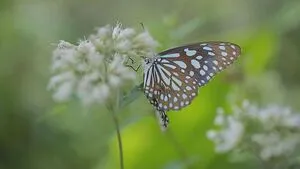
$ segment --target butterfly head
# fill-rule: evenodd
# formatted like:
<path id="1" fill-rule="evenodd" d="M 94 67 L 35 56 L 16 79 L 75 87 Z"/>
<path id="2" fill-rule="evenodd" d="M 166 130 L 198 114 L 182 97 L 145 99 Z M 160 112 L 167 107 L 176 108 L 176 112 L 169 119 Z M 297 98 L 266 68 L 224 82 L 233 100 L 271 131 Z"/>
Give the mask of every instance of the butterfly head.
<path id="1" fill-rule="evenodd" d="M 148 71 L 148 69 L 149 69 L 152 64 L 153 66 L 153 64 L 155 61 L 156 57 L 152 57 L 150 58 L 145 58 L 143 63 L 144 69 L 144 71 Z"/>
<path id="2" fill-rule="evenodd" d="M 145 64 L 152 64 L 155 58 L 145 58 L 144 61 Z"/>

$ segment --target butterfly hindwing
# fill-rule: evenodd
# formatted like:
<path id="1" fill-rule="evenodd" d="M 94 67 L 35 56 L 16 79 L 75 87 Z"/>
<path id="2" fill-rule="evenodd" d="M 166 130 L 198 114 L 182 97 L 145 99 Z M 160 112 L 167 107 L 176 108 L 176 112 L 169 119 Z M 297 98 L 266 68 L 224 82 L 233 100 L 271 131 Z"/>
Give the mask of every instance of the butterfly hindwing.
<path id="1" fill-rule="evenodd" d="M 152 75 L 154 75 L 150 79 L 148 74 L 148 81 L 145 75 L 144 77 L 147 85 L 147 81 L 150 86 L 146 85 L 145 89 L 145 93 L 148 98 L 153 105 L 158 109 L 156 110 L 162 110 L 166 111 L 171 110 L 178 110 L 190 104 L 192 99 L 197 96 L 198 91 L 198 87 L 196 79 L 192 77 L 195 75 L 193 70 L 183 72 L 182 70 L 187 70 L 182 68 L 174 66 L 176 64 L 171 61 L 161 58 L 156 60 L 157 63 L 152 65 L 149 69 Z"/>

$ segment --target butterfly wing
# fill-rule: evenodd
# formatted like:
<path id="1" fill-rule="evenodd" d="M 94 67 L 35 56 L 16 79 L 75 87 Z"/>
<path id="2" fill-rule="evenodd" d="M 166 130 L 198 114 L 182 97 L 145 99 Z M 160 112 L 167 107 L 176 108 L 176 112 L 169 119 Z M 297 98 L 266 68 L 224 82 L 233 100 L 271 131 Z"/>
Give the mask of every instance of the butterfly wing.
<path id="1" fill-rule="evenodd" d="M 174 110 L 178 110 L 190 104 L 197 95 L 198 93 L 198 87 L 204 86 L 206 84 L 219 72 L 223 70 L 233 63 L 238 58 L 241 53 L 241 49 L 238 45 L 228 42 L 204 42 L 202 43 L 197 43 L 174 48 L 162 52 L 150 62 L 146 66 L 144 73 L 144 91 L 151 104 L 156 108 L 157 112 L 162 128 L 167 128 L 169 121 L 165 111 Z"/>
<path id="2" fill-rule="evenodd" d="M 198 87 L 206 84 L 219 72 L 223 70 L 233 63 L 237 59 L 241 52 L 241 50 L 239 46 L 235 44 L 227 42 L 202 42 L 204 43 L 199 43 L 187 45 L 167 50 L 159 53 L 157 58 L 152 62 L 149 69 L 145 71 L 144 78 L 144 83 L 145 93 L 151 104 L 155 106 L 157 110 L 165 111 L 172 110 L 178 110 L 190 104 L 193 99 L 197 96 L 198 91 Z"/>
<path id="3" fill-rule="evenodd" d="M 195 71 L 196 76 L 193 78 L 196 78 L 199 86 L 202 86 L 206 84 L 219 72 L 223 70 L 233 63 L 241 54 L 241 50 L 239 46 L 233 43 L 227 42 L 202 42 L 204 43 L 199 43 L 188 45 L 183 46 L 171 49 L 164 51 L 159 54 L 162 58 L 166 58 L 168 60 L 175 61 L 175 65 L 179 61 L 184 61 L 188 65 L 187 69 Z M 169 57 L 171 53 L 174 56 L 177 52 L 180 57 Z"/>
<path id="4" fill-rule="evenodd" d="M 181 60 L 180 63 L 176 61 L 172 61 L 162 58 L 158 58 L 150 67 L 144 76 L 145 93 L 151 104 L 152 104 L 159 110 L 178 110 L 182 107 L 188 105 L 193 98 L 197 95 L 198 87 L 196 79 L 192 78 L 186 68 L 187 65 L 181 65 L 181 67 L 176 65 L 175 63 L 184 64 Z"/>

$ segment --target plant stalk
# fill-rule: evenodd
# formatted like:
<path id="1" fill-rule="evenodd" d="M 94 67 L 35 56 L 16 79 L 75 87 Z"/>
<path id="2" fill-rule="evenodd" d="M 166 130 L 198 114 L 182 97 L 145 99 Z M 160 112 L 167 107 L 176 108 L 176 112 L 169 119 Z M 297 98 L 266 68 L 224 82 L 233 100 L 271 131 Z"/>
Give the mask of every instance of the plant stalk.
<path id="1" fill-rule="evenodd" d="M 121 135 L 120 128 L 117 116 L 115 110 L 114 112 L 114 108 L 111 106 L 107 106 L 107 107 L 110 112 L 110 113 L 112 116 L 114 123 L 117 133 L 118 145 L 119 151 L 120 165 L 120 169 L 124 169 L 124 164 L 123 149 L 122 140 Z"/>

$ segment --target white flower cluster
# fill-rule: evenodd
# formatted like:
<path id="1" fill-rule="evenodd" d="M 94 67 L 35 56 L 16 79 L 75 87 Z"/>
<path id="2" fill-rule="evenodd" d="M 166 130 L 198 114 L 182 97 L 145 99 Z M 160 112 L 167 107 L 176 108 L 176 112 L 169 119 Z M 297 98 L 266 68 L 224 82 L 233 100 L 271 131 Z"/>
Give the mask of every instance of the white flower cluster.
<path id="1" fill-rule="evenodd" d="M 217 111 L 217 115 L 215 119 L 214 124 L 220 126 L 220 130 L 209 130 L 207 133 L 207 137 L 215 142 L 216 146 L 215 148 L 216 152 L 227 152 L 231 150 L 236 146 L 238 145 L 244 133 L 244 127 L 241 121 L 234 116 L 225 116 L 223 109 L 219 108 Z"/>
<path id="2" fill-rule="evenodd" d="M 259 108 L 255 105 L 251 104 L 246 100 L 243 104 L 242 108 L 235 108 L 232 114 L 228 115 L 224 114 L 223 110 L 219 110 L 218 114 L 215 119 L 215 125 L 221 128 L 217 130 L 211 130 L 207 132 L 207 137 L 215 143 L 216 147 L 216 152 L 221 153 L 233 150 L 240 150 L 249 148 L 248 150 L 254 151 L 255 155 L 260 157 L 263 161 L 267 161 L 277 157 L 285 157 L 295 153 L 296 149 L 300 146 L 300 114 L 293 112 L 288 108 L 281 107 L 277 105 L 270 105 L 264 108 Z"/>
<path id="3" fill-rule="evenodd" d="M 87 40 L 81 41 L 76 45 L 63 41 L 61 41 L 53 52 L 52 69 L 53 76 L 52 76 L 48 85 L 48 89 L 53 91 L 53 98 L 57 101 L 64 101 L 68 100 L 72 97 L 76 97 L 86 105 L 105 102 L 113 93 L 126 86 L 134 84 L 136 77 L 136 72 L 127 66 L 127 64 L 141 64 L 142 58 L 146 56 L 149 57 L 153 54 L 158 43 L 153 39 L 147 31 L 137 32 L 131 28 L 127 28 L 123 29 L 119 23 L 114 27 L 109 26 L 109 25 L 99 28 L 96 34 L 90 36 Z"/>

